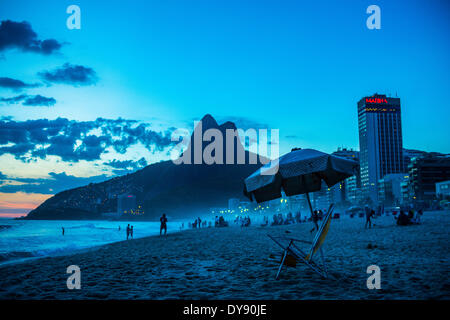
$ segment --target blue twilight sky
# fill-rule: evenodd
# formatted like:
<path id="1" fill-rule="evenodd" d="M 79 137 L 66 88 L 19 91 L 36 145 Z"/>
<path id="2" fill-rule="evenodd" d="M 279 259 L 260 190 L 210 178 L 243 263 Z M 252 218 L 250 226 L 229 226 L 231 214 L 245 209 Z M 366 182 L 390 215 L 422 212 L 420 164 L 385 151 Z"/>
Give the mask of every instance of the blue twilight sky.
<path id="1" fill-rule="evenodd" d="M 61 47 L 49 52 L 23 49 L 17 40 L 9 40 L 13 45 L 1 47 L 0 30 L 0 77 L 19 80 L 31 86 L 17 90 L 0 86 L 0 118 L 4 116 L 0 129 L 9 130 L 12 122 L 25 130 L 38 122 L 23 122 L 28 120 L 68 118 L 71 130 L 82 120 L 85 133 L 67 140 L 72 150 L 63 150 L 48 136 L 40 145 L 38 140 L 17 141 L 0 138 L 0 194 L 39 193 L 28 185 L 46 186 L 47 180 L 52 182 L 45 195 L 76 184 L 76 178 L 94 177 L 98 179 L 132 170 L 167 157 L 168 144 L 164 133 L 172 127 L 190 127 L 206 113 L 210 113 L 220 122 L 230 119 L 243 126 L 276 128 L 280 130 L 280 152 L 285 153 L 293 147 L 312 147 L 329 153 L 342 146 L 359 149 L 356 104 L 361 97 L 378 92 L 401 97 L 404 147 L 429 151 L 450 152 L 448 121 L 450 114 L 448 102 L 450 61 L 450 4 L 446 1 L 260 1 L 232 0 L 136 1 L 44 1 L 0 0 L 0 21 L 28 22 L 38 40 L 55 39 Z M 138 120 L 137 124 L 122 124 L 130 130 L 116 137 L 126 144 L 120 151 L 105 135 L 110 135 L 112 120 L 119 119 Z M 366 9 L 371 3 L 381 7 L 381 30 L 368 30 Z M 81 8 L 81 30 L 68 30 L 66 8 L 73 3 Z M 102 128 L 109 126 L 103 138 L 90 143 L 83 141 L 89 135 L 100 135 L 95 129 L 99 117 L 103 118 Z M 63 77 L 77 66 L 87 79 L 72 82 Z M 23 103 L 8 103 L 14 96 Z M 99 146 L 110 149 L 104 153 L 97 150 Z M 137 125 L 143 124 L 144 131 L 136 131 Z M 38 152 L 25 143 L 37 145 Z"/>

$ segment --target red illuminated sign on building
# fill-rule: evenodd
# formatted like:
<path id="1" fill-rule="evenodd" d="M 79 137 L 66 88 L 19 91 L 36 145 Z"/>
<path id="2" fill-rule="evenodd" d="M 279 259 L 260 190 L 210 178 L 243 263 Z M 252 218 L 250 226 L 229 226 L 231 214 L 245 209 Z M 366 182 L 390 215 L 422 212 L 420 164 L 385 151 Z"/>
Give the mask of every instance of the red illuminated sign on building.
<path id="1" fill-rule="evenodd" d="M 366 98 L 365 101 L 367 103 L 372 103 L 383 104 L 381 103 L 388 104 L 387 99 L 383 98 Z"/>

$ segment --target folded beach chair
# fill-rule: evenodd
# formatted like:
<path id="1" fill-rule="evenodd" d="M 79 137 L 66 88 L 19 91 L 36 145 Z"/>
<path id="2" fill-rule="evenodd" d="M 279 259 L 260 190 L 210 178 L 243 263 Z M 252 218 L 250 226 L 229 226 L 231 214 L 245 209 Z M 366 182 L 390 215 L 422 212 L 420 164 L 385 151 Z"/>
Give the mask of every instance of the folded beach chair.
<path id="1" fill-rule="evenodd" d="M 304 263 L 317 273 L 324 278 L 328 277 L 326 265 L 324 258 L 323 252 L 321 247 L 325 239 L 328 232 L 331 221 L 331 217 L 333 209 L 333 205 L 330 205 L 321 225 L 312 242 L 288 237 L 280 236 L 275 237 L 275 236 L 268 235 L 273 241 L 283 249 L 283 256 L 276 277 L 277 280 L 285 262 L 287 256 L 296 260 Z M 309 252 L 307 254 L 295 244 L 297 243 L 303 243 L 311 245 Z M 320 253 L 320 262 L 313 258 L 318 250 Z"/>

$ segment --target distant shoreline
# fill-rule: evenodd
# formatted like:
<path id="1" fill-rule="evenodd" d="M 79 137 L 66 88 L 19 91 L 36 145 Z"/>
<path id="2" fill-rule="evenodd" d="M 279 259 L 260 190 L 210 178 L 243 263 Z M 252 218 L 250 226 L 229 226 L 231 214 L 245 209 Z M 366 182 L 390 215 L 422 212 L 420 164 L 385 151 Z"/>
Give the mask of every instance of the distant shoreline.
<path id="1" fill-rule="evenodd" d="M 5 276 L 0 278 L 0 299 L 409 299 L 450 299 L 450 281 L 446 276 L 450 266 L 448 255 L 448 230 L 450 226 L 450 212 L 424 212 L 422 224 L 403 227 L 396 226 L 393 216 L 384 216 L 374 219 L 375 228 L 364 230 L 364 219 L 333 219 L 323 248 L 331 279 L 325 280 L 300 264 L 295 268 L 285 268 L 279 280 L 274 279 L 279 264 L 269 256 L 281 257 L 281 252 L 266 235 L 286 235 L 286 231 L 293 236 L 307 240 L 313 237 L 309 232 L 312 223 L 266 227 L 254 226 L 247 228 L 238 227 L 190 229 L 183 232 L 170 232 L 165 236 L 152 236 L 102 245 L 94 250 L 64 256 L 44 258 L 10 266 L 0 267 Z M 366 268 L 374 263 L 381 268 L 382 290 L 370 290 L 366 288 L 367 275 Z M 68 290 L 66 286 L 66 268 L 70 265 L 78 265 L 81 271 L 81 290 Z"/>
<path id="2" fill-rule="evenodd" d="M 28 251 L 28 246 L 21 248 L 15 248 L 15 251 L 0 251 L 0 268 L 7 265 L 26 263 L 40 259 L 64 256 L 81 253 L 86 251 L 95 250 L 101 247 L 123 241 L 130 241 L 134 239 L 130 238 L 129 240 L 125 240 L 125 228 L 124 223 L 146 223 L 159 224 L 158 222 L 142 221 L 129 221 L 87 220 L 25 220 L 23 221 L 36 222 L 62 222 L 60 223 L 69 222 L 75 223 L 82 222 L 104 222 L 121 223 L 123 228 L 120 231 L 116 228 L 106 227 L 106 229 L 110 229 L 114 234 L 118 231 L 120 235 L 124 235 L 118 240 L 114 240 L 109 242 L 97 244 L 92 244 L 91 246 L 81 247 L 68 249 L 64 246 L 57 246 L 50 249 L 46 248 L 33 248 L 32 251 Z M 142 236 L 142 229 L 143 231 L 142 224 L 138 231 L 141 231 L 141 235 L 135 233 L 135 239 L 158 236 L 155 231 L 151 232 L 147 235 Z M 173 222 L 173 229 L 168 228 L 170 233 L 180 232 L 186 230 L 179 228 L 180 221 Z M 86 228 L 85 225 L 66 226 L 66 236 L 70 236 L 70 230 L 74 228 L 79 230 L 79 228 Z M 0 232 L 5 232 L 15 227 L 15 225 L 2 225 L 0 220 Z M 57 229 L 57 237 L 60 236 L 60 229 Z M 98 226 L 95 228 L 105 229 L 105 226 Z M 12 221 L 16 221 L 16 219 L 5 219 L 5 224 L 7 220 Z M 75 243 L 72 244 L 76 246 L 81 244 Z M 151 226 L 152 229 L 147 230 L 153 230 L 155 226 Z M 81 235 L 76 238 L 83 237 L 83 235 Z M 51 241 L 55 241 L 54 237 Z M 68 243 L 70 246 L 71 242 Z"/>

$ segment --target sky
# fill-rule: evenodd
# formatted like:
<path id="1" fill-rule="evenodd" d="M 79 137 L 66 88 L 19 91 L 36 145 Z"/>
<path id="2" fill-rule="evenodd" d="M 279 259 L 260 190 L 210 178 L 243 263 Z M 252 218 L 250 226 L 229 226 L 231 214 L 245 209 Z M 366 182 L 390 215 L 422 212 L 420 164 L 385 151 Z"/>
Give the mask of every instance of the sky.
<path id="1" fill-rule="evenodd" d="M 450 60 L 450 4 L 446 1 L 250 1 L 246 0 L 138 1 L 46 1 L 0 0 L 0 217 L 23 215 L 56 192 L 134 171 L 148 164 L 168 159 L 171 148 L 170 133 L 176 128 L 192 129 L 194 121 L 209 113 L 221 123 L 232 119 L 238 127 L 279 129 L 281 155 L 294 147 L 313 148 L 331 153 L 339 147 L 359 149 L 356 103 L 363 97 L 378 93 L 401 97 L 404 148 L 450 153 L 448 122 L 450 114 L 448 103 Z M 377 4 L 381 10 L 381 30 L 369 30 L 366 25 L 368 5 Z M 81 9 L 81 29 L 68 29 L 66 8 L 74 3 Z"/>

